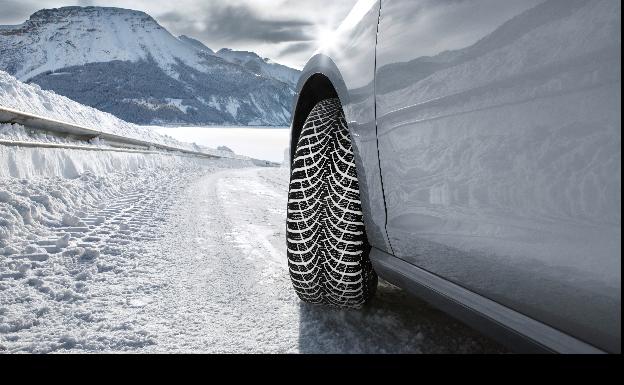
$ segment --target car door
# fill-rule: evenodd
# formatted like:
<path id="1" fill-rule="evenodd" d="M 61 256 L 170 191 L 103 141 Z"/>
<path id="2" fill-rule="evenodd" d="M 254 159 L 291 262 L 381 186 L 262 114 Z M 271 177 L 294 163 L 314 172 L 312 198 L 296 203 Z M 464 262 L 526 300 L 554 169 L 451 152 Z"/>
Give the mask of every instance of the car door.
<path id="1" fill-rule="evenodd" d="M 382 0 L 378 33 L 375 89 L 379 154 L 387 214 L 386 230 L 395 256 L 605 350 L 620 352 L 621 306 L 621 113 L 620 109 L 621 93 L 621 2 L 617 0 Z"/>

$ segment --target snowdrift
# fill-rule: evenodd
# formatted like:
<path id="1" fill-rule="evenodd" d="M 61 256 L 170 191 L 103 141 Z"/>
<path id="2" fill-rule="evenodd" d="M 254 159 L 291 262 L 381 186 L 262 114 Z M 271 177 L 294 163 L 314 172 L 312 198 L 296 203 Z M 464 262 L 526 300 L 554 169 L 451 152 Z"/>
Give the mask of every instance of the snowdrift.
<path id="1" fill-rule="evenodd" d="M 187 150 L 202 152 L 215 155 L 232 157 L 232 153 L 227 153 L 214 149 L 205 148 L 192 144 L 180 142 L 168 136 L 161 135 L 149 128 L 126 122 L 108 113 L 81 104 L 51 91 L 42 90 L 38 85 L 25 84 L 0 69 L 0 106 L 72 124 L 83 126 L 107 133 Z M 4 139 L 11 139 L 10 130 L 4 127 L 0 132 Z M 16 131 L 23 131 L 23 127 L 14 125 Z M 41 136 L 46 134 L 37 134 Z"/>

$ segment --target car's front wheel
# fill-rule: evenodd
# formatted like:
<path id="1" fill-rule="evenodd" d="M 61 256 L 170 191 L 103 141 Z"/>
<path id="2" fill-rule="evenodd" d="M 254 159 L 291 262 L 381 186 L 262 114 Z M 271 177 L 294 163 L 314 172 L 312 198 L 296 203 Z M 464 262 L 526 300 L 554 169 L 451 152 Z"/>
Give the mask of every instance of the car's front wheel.
<path id="1" fill-rule="evenodd" d="M 377 277 L 368 258 L 370 248 L 365 233 L 358 181 L 351 140 L 339 99 L 328 99 L 320 102 L 313 108 L 305 122 L 296 147 L 290 178 L 287 217 L 287 240 L 289 269 L 293 286 L 300 299 L 306 302 L 353 308 L 359 308 L 373 296 L 377 285 Z"/>

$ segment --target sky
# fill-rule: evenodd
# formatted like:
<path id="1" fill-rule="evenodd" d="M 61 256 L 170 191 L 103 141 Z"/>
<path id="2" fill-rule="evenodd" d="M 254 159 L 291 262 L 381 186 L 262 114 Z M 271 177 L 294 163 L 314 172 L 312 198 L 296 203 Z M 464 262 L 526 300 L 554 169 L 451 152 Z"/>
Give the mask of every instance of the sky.
<path id="1" fill-rule="evenodd" d="M 296 68 L 301 69 L 316 48 L 318 39 L 335 29 L 346 16 L 357 0 L 314 0 L 310 1 L 288 0 L 145 0 L 0 0 L 0 24 L 21 24 L 35 11 L 45 8 L 56 8 L 64 6 L 106 6 L 128 8 L 143 11 L 149 14 L 176 36 L 183 34 L 196 38 L 215 51 L 224 47 L 240 50 L 249 50 L 280 63 Z"/>

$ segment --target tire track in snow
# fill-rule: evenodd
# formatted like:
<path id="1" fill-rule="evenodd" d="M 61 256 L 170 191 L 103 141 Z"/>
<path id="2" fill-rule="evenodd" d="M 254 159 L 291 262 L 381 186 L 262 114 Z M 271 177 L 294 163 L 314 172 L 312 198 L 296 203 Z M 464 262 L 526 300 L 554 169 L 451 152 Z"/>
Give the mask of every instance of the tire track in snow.
<path id="1" fill-rule="evenodd" d="M 64 214 L 60 225 L 42 228 L 23 239 L 29 246 L 14 243 L 17 249 L 25 251 L 4 257 L 3 265 L 13 271 L 16 266 L 19 270 L 10 277 L 4 273 L 0 280 L 0 351 L 54 352 L 75 351 L 97 352 L 134 350 L 154 343 L 153 338 L 142 327 L 144 320 L 135 318 L 137 309 L 154 300 L 150 295 L 158 286 L 149 281 L 159 267 L 158 261 L 145 258 L 146 246 L 159 238 L 159 228 L 164 224 L 172 204 L 193 178 L 211 172 L 211 167 L 197 168 L 191 170 L 169 169 L 146 169 L 126 175 L 130 183 L 122 183 L 119 189 L 105 190 L 101 200 L 92 205 L 85 205 L 73 214 Z"/>
<path id="2" fill-rule="evenodd" d="M 288 171 L 284 169 L 259 169 L 255 168 L 216 173 L 194 183 L 181 198 L 177 215 L 162 243 L 162 252 L 169 256 L 168 272 L 171 279 L 162 299 L 150 305 L 152 314 L 145 318 L 167 321 L 151 324 L 150 334 L 157 336 L 154 344 L 144 350 L 152 352 L 275 353 L 307 352 L 364 353 L 380 352 L 439 353 L 502 352 L 502 348 L 469 328 L 383 281 L 372 304 L 361 311 L 338 310 L 301 303 L 292 289 L 287 267 L 284 218 L 286 210 Z M 174 245 L 175 240 L 182 239 L 193 241 Z"/>
<path id="3" fill-rule="evenodd" d="M 108 197 L 95 207 L 66 220 L 67 226 L 36 240 L 39 246 L 58 252 L 46 262 L 32 261 L 30 274 L 0 280 L 0 350 L 40 352 L 121 352 L 310 353 L 407 352 L 443 353 L 448 352 L 501 352 L 501 348 L 460 323 L 386 283 L 381 282 L 376 297 L 369 306 L 359 312 L 331 309 L 301 303 L 292 289 L 286 261 L 285 225 L 288 171 L 283 169 L 248 168 L 244 169 L 206 169 L 189 173 L 173 171 L 134 185 L 133 189 Z M 81 247 L 100 251 L 86 259 L 72 251 Z M 69 233 L 69 245 L 55 243 Z"/>

